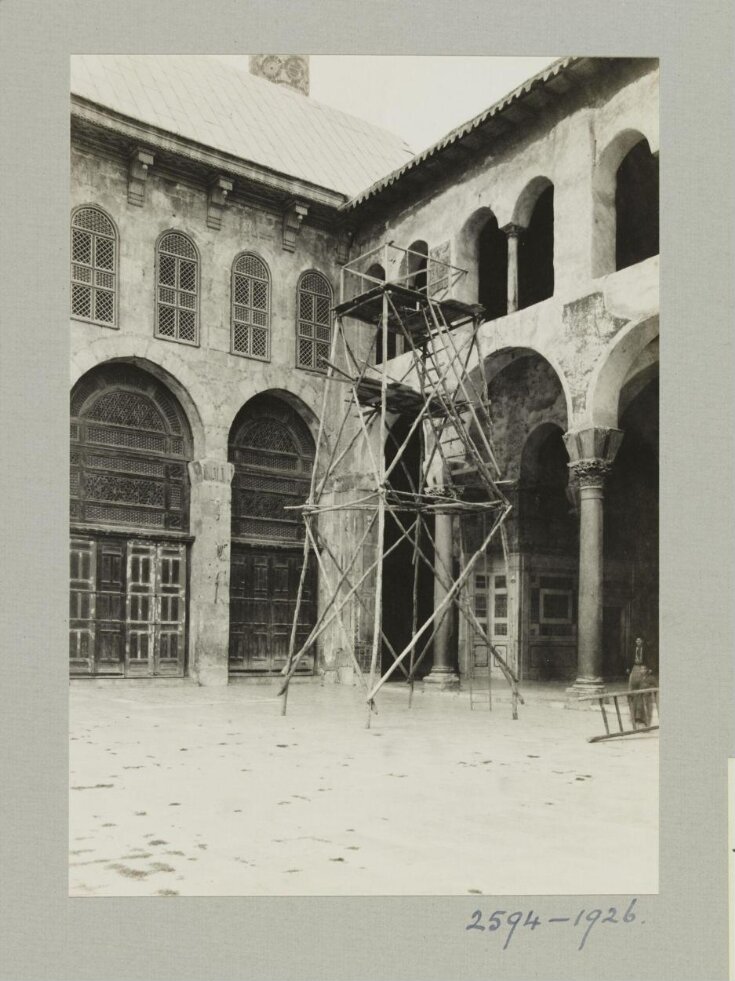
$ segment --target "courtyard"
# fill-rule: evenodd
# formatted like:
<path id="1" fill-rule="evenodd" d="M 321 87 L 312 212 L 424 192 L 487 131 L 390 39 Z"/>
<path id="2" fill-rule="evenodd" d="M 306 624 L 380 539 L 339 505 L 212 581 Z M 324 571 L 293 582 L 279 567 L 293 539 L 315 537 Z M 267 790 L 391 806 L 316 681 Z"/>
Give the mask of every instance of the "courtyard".
<path id="1" fill-rule="evenodd" d="M 285 717 L 273 681 L 207 689 L 188 682 L 75 681 L 70 691 L 70 892 L 71 896 L 408 895 L 650 893 L 658 890 L 658 732 L 590 745 L 586 738 L 602 731 L 598 711 L 564 709 L 562 700 L 542 690 L 528 692 L 516 722 L 501 692 L 490 712 L 477 706 L 471 711 L 467 694 L 417 692 L 409 710 L 405 685 L 385 685 L 369 730 L 362 689 L 306 681 L 293 683 Z"/>

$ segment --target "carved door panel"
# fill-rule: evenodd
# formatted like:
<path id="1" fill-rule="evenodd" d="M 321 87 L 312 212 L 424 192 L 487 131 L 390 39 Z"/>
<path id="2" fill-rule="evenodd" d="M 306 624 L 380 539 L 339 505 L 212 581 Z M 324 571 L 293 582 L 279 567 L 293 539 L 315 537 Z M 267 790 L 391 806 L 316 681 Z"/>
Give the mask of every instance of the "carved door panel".
<path id="1" fill-rule="evenodd" d="M 230 586 L 230 670 L 234 673 L 278 673 L 286 663 L 301 567 L 301 553 L 276 550 L 269 551 L 254 549 L 233 543 L 232 550 Z M 314 572 L 312 567 L 307 578 L 296 641 L 305 640 L 314 622 L 315 593 L 314 586 Z M 313 658 L 303 658 L 298 669 L 304 672 L 313 671 Z"/>
<path id="2" fill-rule="evenodd" d="M 156 613 L 156 545 L 145 542 L 130 541 L 128 545 L 126 610 L 127 614 L 126 670 L 127 676 L 152 676 L 154 667 L 154 640 Z"/>
<path id="3" fill-rule="evenodd" d="M 71 674 L 93 674 L 94 664 L 96 629 L 95 612 L 96 602 L 96 553 L 95 544 L 92 540 L 75 538 L 71 540 L 70 560 L 69 656 Z"/>
<path id="4" fill-rule="evenodd" d="M 184 667 L 186 584 L 186 550 L 184 545 L 161 544 L 157 546 L 156 581 L 156 633 L 154 647 L 154 675 L 182 676 Z"/>
<path id="5" fill-rule="evenodd" d="M 125 540 L 107 539 L 97 542 L 96 643 L 95 674 L 120 675 L 124 674 L 125 654 Z"/>

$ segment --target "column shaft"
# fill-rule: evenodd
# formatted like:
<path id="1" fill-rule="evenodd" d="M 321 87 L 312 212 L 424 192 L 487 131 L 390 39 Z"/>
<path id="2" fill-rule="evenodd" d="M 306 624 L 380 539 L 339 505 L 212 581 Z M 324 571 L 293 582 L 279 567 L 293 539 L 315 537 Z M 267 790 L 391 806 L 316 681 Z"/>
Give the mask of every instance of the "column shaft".
<path id="1" fill-rule="evenodd" d="M 425 682 L 446 689 L 456 689 L 459 683 L 452 646 L 454 621 L 454 605 L 451 601 L 440 620 L 433 644 L 433 665 L 430 674 L 426 677 Z M 444 600 L 451 588 L 452 578 L 451 574 L 453 559 L 453 522 L 451 514 L 436 514 L 435 519 L 434 607 L 436 610 Z"/>

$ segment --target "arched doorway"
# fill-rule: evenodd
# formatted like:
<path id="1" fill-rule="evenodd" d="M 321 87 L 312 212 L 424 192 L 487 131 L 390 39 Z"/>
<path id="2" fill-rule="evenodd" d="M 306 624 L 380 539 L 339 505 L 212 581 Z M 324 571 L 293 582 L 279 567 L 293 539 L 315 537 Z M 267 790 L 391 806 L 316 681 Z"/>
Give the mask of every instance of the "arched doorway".
<path id="1" fill-rule="evenodd" d="M 239 412 L 230 429 L 228 456 L 234 467 L 232 490 L 232 539 L 231 556 L 229 670 L 234 674 L 266 674 L 279 672 L 286 662 L 302 563 L 303 522 L 300 511 L 286 510 L 289 505 L 302 505 L 308 497 L 315 447 L 311 432 L 299 413 L 282 398 L 266 392 L 251 399 Z M 296 644 L 300 647 L 316 620 L 317 578 L 312 556 L 304 586 Z M 312 655 L 300 660 L 299 671 L 311 673 L 315 667 Z"/>
<path id="2" fill-rule="evenodd" d="M 643 138 L 628 151 L 617 170 L 615 196 L 616 228 L 616 269 L 620 270 L 659 253 L 659 169 L 658 158 L 652 154 L 647 140 Z"/>
<path id="3" fill-rule="evenodd" d="M 397 655 L 406 647 L 412 637 L 414 577 L 414 537 L 412 532 L 384 559 L 382 597 L 383 631 Z M 415 492 L 420 488 L 423 450 L 422 430 L 420 426 L 413 432 L 399 463 L 390 474 L 389 489 L 394 491 Z M 417 556 L 418 572 L 416 587 L 416 621 L 420 626 L 429 617 L 433 604 L 433 575 L 430 567 Z M 414 417 L 403 415 L 398 417 L 389 430 L 385 448 L 386 466 L 390 466 L 408 436 Z M 410 526 L 414 515 L 408 511 L 386 516 L 385 535 L 385 551 L 389 550 L 399 539 L 404 529 Z M 417 544 L 430 563 L 433 563 L 433 549 L 426 533 L 421 533 Z M 394 661 L 387 646 L 382 644 L 381 671 L 386 671 Z M 418 676 L 423 677 L 431 669 L 431 657 L 427 653 L 418 670 Z M 391 677 L 392 681 L 401 681 L 405 677 L 401 671 L 395 671 Z M 416 648 L 415 657 L 420 653 L 425 641 Z M 429 517 L 429 532 L 433 534 L 432 522 Z"/>
<path id="4" fill-rule="evenodd" d="M 76 675 L 146 677 L 183 675 L 185 669 L 189 495 L 187 461 L 191 459 L 191 431 L 180 403 L 160 381 L 138 367 L 118 362 L 91 370 L 77 382 L 71 395 L 71 436 L 70 671 Z"/>

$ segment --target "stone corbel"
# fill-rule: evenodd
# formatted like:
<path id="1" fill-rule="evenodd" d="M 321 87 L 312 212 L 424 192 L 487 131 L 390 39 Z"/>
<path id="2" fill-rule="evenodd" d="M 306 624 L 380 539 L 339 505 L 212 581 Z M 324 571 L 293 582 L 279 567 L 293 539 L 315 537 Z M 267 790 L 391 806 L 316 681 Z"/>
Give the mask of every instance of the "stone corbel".
<path id="1" fill-rule="evenodd" d="M 301 226 L 302 222 L 308 213 L 308 206 L 298 201 L 291 201 L 285 208 L 283 214 L 283 249 L 290 252 L 294 252 L 296 247 L 296 242 Z"/>
<path id="2" fill-rule="evenodd" d="M 154 157 L 151 152 L 141 147 L 137 147 L 130 156 L 128 167 L 128 203 L 137 206 L 143 206 L 145 199 L 145 187 L 149 169 L 154 164 Z"/>
<path id="3" fill-rule="evenodd" d="M 233 190 L 233 181 L 225 176 L 219 175 L 210 183 L 208 195 L 207 210 L 207 226 L 218 231 L 222 224 L 222 218 L 228 194 Z"/>

